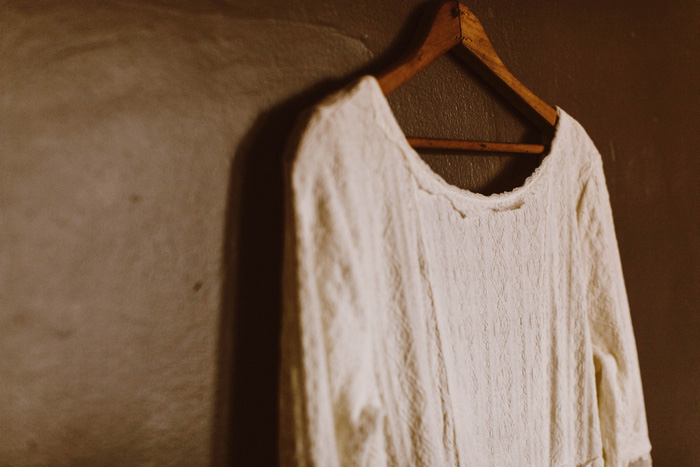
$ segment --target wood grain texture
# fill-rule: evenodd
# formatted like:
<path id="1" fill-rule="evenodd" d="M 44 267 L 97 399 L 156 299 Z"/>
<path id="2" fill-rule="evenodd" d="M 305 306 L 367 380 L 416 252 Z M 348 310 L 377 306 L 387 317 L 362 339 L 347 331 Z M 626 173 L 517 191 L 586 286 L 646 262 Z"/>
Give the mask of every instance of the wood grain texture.
<path id="1" fill-rule="evenodd" d="M 407 138 L 410 145 L 415 148 L 436 149 L 499 152 L 507 152 L 527 154 L 540 154 L 545 151 L 545 146 L 540 144 L 512 143 L 501 143 L 474 141 L 453 140 L 433 138 Z"/>
<path id="2" fill-rule="evenodd" d="M 547 104 L 528 89 L 508 70 L 496 52 L 479 20 L 466 6 L 459 4 L 461 35 L 461 43 L 483 66 L 474 66 L 475 70 L 480 73 L 487 82 L 496 88 L 531 119 L 534 113 L 551 127 L 556 124 L 557 116 L 556 110 Z M 522 103 L 526 105 L 524 110 Z"/>
<path id="3" fill-rule="evenodd" d="M 542 130 L 544 140 L 551 136 L 557 120 L 557 112 L 523 85 L 506 67 L 496 52 L 477 17 L 465 6 L 454 0 L 437 3 L 435 10 L 426 14 L 416 35 L 419 39 L 397 64 L 387 71 L 378 75 L 377 79 L 382 90 L 387 95 L 421 71 L 436 59 L 452 49 L 466 62 L 488 83 Z M 521 153 L 542 153 L 543 145 L 533 148 L 517 143 L 494 143 L 445 139 L 408 138 L 409 142 L 416 148 L 425 147 L 456 150 Z"/>
<path id="4" fill-rule="evenodd" d="M 455 1 L 447 1 L 439 4 L 435 10 L 426 14 L 416 34 L 418 39 L 401 60 L 390 69 L 376 77 L 383 92 L 387 95 L 417 74 L 435 60 L 459 44 L 462 39 L 461 32 L 459 3 Z"/>

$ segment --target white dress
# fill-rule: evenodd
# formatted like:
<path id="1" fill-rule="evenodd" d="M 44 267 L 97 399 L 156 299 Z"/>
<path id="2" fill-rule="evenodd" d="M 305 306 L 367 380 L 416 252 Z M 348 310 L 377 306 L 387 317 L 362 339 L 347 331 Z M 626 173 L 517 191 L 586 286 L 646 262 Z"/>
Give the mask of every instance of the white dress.
<path id="1" fill-rule="evenodd" d="M 288 162 L 280 416 L 280 444 L 282 464 L 303 465 L 625 466 L 641 458 L 650 463 L 650 447 L 636 348 L 601 157 L 583 128 L 560 108 L 550 152 L 523 185 L 509 192 L 487 196 L 451 186 L 432 170 L 408 144 L 374 76 L 366 76 L 312 108 L 293 157 Z"/>

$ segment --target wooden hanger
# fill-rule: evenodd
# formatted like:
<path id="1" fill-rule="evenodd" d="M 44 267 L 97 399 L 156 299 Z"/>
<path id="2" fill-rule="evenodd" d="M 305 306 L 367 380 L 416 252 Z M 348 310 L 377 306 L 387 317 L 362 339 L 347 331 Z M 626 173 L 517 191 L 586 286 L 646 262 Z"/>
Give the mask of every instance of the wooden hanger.
<path id="1" fill-rule="evenodd" d="M 543 136 L 549 137 L 555 128 L 557 117 L 557 111 L 532 93 L 509 72 L 497 54 L 477 17 L 466 7 L 455 0 L 438 2 L 434 12 L 423 17 L 423 26 L 428 28 L 427 35 L 419 41 L 399 63 L 391 69 L 377 77 L 378 82 L 385 95 L 389 94 L 439 57 L 452 49 L 476 72 L 502 95 L 543 132 Z M 415 148 L 458 149 L 480 151 L 539 154 L 545 151 L 545 145 L 539 144 L 505 143 L 424 138 L 407 138 L 409 143 Z"/>

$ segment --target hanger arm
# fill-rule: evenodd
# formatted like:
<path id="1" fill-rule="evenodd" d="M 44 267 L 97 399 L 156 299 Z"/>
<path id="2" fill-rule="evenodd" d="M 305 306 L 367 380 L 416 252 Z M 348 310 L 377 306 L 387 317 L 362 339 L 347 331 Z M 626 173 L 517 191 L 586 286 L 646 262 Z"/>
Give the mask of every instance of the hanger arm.
<path id="1" fill-rule="evenodd" d="M 551 130 L 556 124 L 557 114 L 556 110 L 544 102 L 516 79 L 506 67 L 496 52 L 478 18 L 464 5 L 455 2 L 458 6 L 460 14 L 461 42 L 462 47 L 456 47 L 455 52 L 465 61 L 485 80 L 505 97 L 528 118 L 544 130 Z"/>
<path id="2" fill-rule="evenodd" d="M 419 30 L 428 32 L 423 35 L 419 35 L 419 41 L 409 48 L 408 52 L 399 63 L 386 72 L 377 76 L 377 80 L 384 94 L 388 95 L 405 82 L 409 80 L 435 60 L 460 43 L 462 39 L 458 2 L 454 1 L 440 2 L 433 11 L 426 13 L 419 25 Z"/>
<path id="3" fill-rule="evenodd" d="M 427 34 L 419 35 L 420 39 L 392 69 L 377 76 L 377 81 L 386 96 L 449 50 L 454 49 L 458 56 L 511 103 L 525 116 L 542 130 L 544 134 L 550 134 L 556 126 L 557 111 L 543 101 L 528 89 L 511 74 L 497 54 L 477 17 L 466 7 L 456 0 L 447 0 L 438 3 L 432 11 L 424 16 L 421 30 L 427 30 Z M 500 143 L 423 138 L 408 138 L 409 143 L 416 148 L 462 149 L 478 151 L 527 153 L 536 154 L 544 151 L 545 145 L 514 143 Z"/>

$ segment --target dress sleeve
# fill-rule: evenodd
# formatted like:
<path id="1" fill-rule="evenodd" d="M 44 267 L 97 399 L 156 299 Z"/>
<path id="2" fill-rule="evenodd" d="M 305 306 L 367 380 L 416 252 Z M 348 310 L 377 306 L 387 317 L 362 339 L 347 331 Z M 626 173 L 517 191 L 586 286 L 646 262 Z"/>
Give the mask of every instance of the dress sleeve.
<path id="1" fill-rule="evenodd" d="M 605 466 L 651 466 L 651 460 L 643 393 L 635 341 L 608 193 L 600 154 L 593 147 L 590 151 L 591 167 L 577 208 L 585 278 L 587 285 L 588 317 L 596 376 L 597 396 Z"/>
<path id="2" fill-rule="evenodd" d="M 283 290 L 280 453 L 282 464 L 329 466 L 374 464 L 381 449 L 382 408 L 377 388 L 374 367 L 373 333 L 377 332 L 373 323 L 372 270 L 365 225 L 367 206 L 363 206 L 363 194 L 342 152 L 351 148 L 312 118 L 309 129 L 303 134 L 295 160 L 288 171 Z"/>

